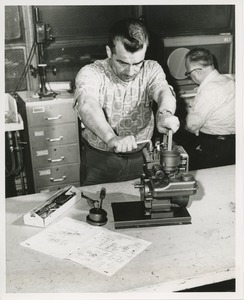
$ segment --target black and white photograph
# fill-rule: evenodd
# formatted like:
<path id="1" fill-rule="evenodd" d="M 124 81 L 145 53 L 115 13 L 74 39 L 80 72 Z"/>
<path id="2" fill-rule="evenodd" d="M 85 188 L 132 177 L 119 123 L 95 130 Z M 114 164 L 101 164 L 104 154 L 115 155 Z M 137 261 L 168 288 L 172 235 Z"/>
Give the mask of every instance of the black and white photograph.
<path id="1" fill-rule="evenodd" d="M 244 33 L 243 29 L 243 1 L 162 0 L 153 2 L 74 1 L 62 3 L 5 1 L 1 6 L 2 58 L 2 111 L 4 115 L 2 127 L 2 174 L 1 187 L 2 193 L 0 227 L 1 235 L 0 300 L 39 299 L 43 300 L 132 299 L 198 299 L 243 300 L 243 287 L 243 100 L 244 65 L 243 60 Z"/>

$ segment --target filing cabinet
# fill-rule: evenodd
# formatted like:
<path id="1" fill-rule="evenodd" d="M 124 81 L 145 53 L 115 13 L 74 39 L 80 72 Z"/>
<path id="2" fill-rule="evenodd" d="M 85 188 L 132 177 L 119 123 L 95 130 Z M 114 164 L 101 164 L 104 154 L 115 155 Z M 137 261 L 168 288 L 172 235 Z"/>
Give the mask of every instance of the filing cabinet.
<path id="1" fill-rule="evenodd" d="M 67 185 L 80 186 L 80 148 L 78 124 L 78 120 L 77 115 L 73 108 L 73 95 L 68 93 L 63 93 L 51 99 L 40 99 L 35 97 L 34 92 L 18 92 L 18 106 L 19 112 L 22 116 L 24 123 L 24 130 L 21 138 L 24 150 L 24 162 L 28 193 L 33 193 L 47 191 L 54 191 L 62 188 Z"/>

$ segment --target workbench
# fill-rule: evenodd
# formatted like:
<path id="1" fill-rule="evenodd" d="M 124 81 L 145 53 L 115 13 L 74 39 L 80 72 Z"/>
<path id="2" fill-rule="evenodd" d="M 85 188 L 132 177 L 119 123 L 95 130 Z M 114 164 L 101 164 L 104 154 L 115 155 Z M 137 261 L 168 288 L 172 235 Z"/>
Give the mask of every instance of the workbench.
<path id="1" fill-rule="evenodd" d="M 107 192 L 103 205 L 108 214 L 108 223 L 103 227 L 131 236 L 150 241 L 152 244 L 111 277 L 107 277 L 71 261 L 61 260 L 21 246 L 20 243 L 40 232 L 43 228 L 24 225 L 23 215 L 37 205 L 50 197 L 50 193 L 41 193 L 15 197 L 6 199 L 6 293 L 113 293 L 168 292 L 179 291 L 194 287 L 235 278 L 236 263 L 235 250 L 235 212 L 233 208 L 235 201 L 235 165 L 215 168 L 191 171 L 197 181 L 199 187 L 196 195 L 190 196 L 188 210 L 192 218 L 191 224 L 125 229 L 114 229 L 114 224 L 111 203 L 123 201 L 140 201 L 139 190 L 133 187 L 136 180 L 132 181 L 89 186 L 79 188 L 84 194 L 94 199 L 98 199 L 101 187 L 105 187 Z M 83 198 L 56 220 L 66 216 L 85 222 L 90 208 L 86 200 Z"/>

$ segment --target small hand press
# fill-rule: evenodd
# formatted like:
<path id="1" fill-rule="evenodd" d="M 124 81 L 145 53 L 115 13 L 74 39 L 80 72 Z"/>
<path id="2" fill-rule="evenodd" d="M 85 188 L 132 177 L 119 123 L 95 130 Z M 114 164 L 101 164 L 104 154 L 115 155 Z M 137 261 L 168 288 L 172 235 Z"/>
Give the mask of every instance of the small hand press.
<path id="1" fill-rule="evenodd" d="M 106 224 L 107 222 L 107 212 L 103 209 L 102 208 L 102 204 L 104 199 L 106 195 L 106 189 L 103 187 L 100 192 L 100 203 L 99 205 L 95 205 L 99 202 L 98 201 L 90 199 L 82 194 L 83 199 L 84 198 L 87 198 L 90 202 L 90 204 L 93 200 L 94 205 L 91 206 L 94 206 L 90 209 L 89 214 L 86 219 L 87 223 L 91 224 L 89 225 L 101 226 Z"/>

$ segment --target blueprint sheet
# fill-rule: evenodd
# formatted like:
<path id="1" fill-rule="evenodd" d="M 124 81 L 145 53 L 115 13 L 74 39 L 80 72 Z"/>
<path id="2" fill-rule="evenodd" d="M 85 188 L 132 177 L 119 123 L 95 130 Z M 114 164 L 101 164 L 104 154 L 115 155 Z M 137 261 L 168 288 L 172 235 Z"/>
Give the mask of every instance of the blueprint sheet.
<path id="1" fill-rule="evenodd" d="M 119 233 L 100 227 L 92 226 L 84 222 L 72 219 L 68 217 L 65 217 L 56 223 L 51 225 L 32 237 L 20 243 L 21 245 L 29 248 L 61 259 L 65 259 L 73 261 L 102 274 L 109 276 L 111 276 L 128 263 L 136 256 L 148 247 L 152 243 L 147 241 Z"/>

